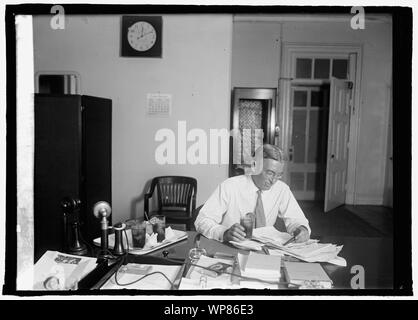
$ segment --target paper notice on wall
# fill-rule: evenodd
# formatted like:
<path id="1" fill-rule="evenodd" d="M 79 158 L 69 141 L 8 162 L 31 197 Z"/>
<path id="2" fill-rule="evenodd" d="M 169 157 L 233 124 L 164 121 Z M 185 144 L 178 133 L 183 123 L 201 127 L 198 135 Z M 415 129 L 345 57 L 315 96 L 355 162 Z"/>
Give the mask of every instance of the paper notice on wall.
<path id="1" fill-rule="evenodd" d="M 171 115 L 172 99 L 172 95 L 170 94 L 160 94 L 150 93 L 148 94 L 147 95 L 147 115 L 149 116 L 164 117 L 168 117 Z"/>

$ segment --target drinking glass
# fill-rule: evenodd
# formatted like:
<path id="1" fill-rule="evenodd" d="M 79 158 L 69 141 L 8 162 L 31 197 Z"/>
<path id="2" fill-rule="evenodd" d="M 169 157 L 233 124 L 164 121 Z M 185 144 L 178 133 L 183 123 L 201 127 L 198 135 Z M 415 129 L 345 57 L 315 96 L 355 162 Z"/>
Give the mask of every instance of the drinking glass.
<path id="1" fill-rule="evenodd" d="M 134 248 L 142 248 L 145 246 L 146 240 L 146 228 L 147 224 L 146 221 L 141 221 L 131 225 L 132 240 L 132 244 Z"/>
<path id="2" fill-rule="evenodd" d="M 247 213 L 245 216 L 241 217 L 240 222 L 241 226 L 243 226 L 245 230 L 245 238 L 247 238 L 251 239 L 252 237 L 253 230 L 254 226 L 255 218 L 254 214 L 250 212 L 251 213 Z"/>

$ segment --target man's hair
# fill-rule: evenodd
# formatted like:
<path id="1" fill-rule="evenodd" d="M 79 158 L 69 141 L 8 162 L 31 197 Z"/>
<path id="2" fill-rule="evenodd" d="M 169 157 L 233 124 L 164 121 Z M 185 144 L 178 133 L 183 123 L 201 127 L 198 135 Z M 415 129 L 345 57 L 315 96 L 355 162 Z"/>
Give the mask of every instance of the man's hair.
<path id="1" fill-rule="evenodd" d="M 263 158 L 266 159 L 271 159 L 281 162 L 285 161 L 283 152 L 278 146 L 269 144 L 264 144 L 263 147 Z"/>

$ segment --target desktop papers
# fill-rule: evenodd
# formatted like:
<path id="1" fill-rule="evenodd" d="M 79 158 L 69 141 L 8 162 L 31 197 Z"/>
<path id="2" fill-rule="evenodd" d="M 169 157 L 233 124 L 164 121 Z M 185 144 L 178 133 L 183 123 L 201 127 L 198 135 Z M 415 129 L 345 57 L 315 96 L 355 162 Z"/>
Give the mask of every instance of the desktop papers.
<path id="1" fill-rule="evenodd" d="M 172 282 L 174 282 L 182 266 L 164 265 L 145 265 L 141 264 L 142 267 L 145 267 L 149 270 L 145 273 L 148 274 L 155 272 L 160 272 L 148 276 L 142 279 L 143 280 L 136 281 L 146 274 L 142 275 L 135 273 L 126 272 L 122 272 L 122 267 L 117 274 L 118 284 L 115 278 L 116 273 L 110 277 L 108 281 L 100 289 L 126 289 L 149 290 L 167 290 L 171 289 L 171 283 L 161 274 L 163 274 Z M 127 269 L 136 269 L 132 265 L 137 265 L 137 264 L 127 264 Z M 136 282 L 128 285 L 124 285 L 132 282 Z"/>
<path id="2" fill-rule="evenodd" d="M 239 281 L 232 281 L 231 274 L 224 274 L 214 277 L 207 275 L 200 267 L 191 267 L 187 277 L 182 278 L 179 288 L 181 290 L 193 290 L 228 289 L 239 289 L 243 288 L 258 289 L 278 289 L 278 285 L 276 284 L 244 279 L 240 279 L 239 275 L 240 271 L 232 268 L 234 275 L 236 272 Z M 196 264 L 202 266 L 208 267 L 219 262 L 229 264 L 233 267 L 232 261 L 223 259 L 206 257 L 207 256 L 202 256 Z M 248 258 L 248 255 L 244 255 L 238 254 L 238 261 Z M 227 269 L 228 273 L 232 270 Z M 241 261 L 240 265 L 244 265 Z M 275 278 L 275 282 L 279 280 Z"/>
<path id="3" fill-rule="evenodd" d="M 255 239 L 265 243 L 268 242 L 272 243 L 276 245 L 282 245 L 286 242 L 291 239 L 292 236 L 288 233 L 278 231 L 275 227 L 271 226 L 266 226 L 268 227 L 255 228 L 253 231 L 253 239 Z"/>
<path id="4" fill-rule="evenodd" d="M 236 241 L 230 241 L 233 245 L 241 249 L 261 251 L 263 244 L 271 244 L 276 246 L 280 246 L 291 238 L 290 234 L 278 231 L 277 229 L 272 226 L 266 226 L 268 227 L 255 228 L 253 231 L 253 235 L 252 239 L 246 239 L 243 241 L 238 242 Z"/>
<path id="5" fill-rule="evenodd" d="M 338 246 L 334 244 L 327 244 L 319 243 L 318 240 L 309 240 L 304 243 L 295 243 L 280 247 L 275 248 L 279 253 L 286 254 L 297 258 L 303 261 L 308 262 L 326 262 L 342 266 L 346 266 L 346 262 L 344 258 L 338 256 L 339 252 L 342 250 L 343 246 Z"/>
<path id="6" fill-rule="evenodd" d="M 253 240 L 247 239 L 240 242 L 231 241 L 232 244 L 239 248 L 248 250 L 261 251 L 264 244 L 268 247 L 271 255 L 289 255 L 306 262 L 326 262 L 342 266 L 347 266 L 346 262 L 344 258 L 337 256 L 343 247 L 328 243 L 321 243 L 317 240 L 311 239 L 303 243 L 291 243 L 285 246 L 283 244 L 291 238 L 291 234 L 280 232 L 272 226 L 257 228 L 253 230 Z"/>
<path id="7" fill-rule="evenodd" d="M 97 266 L 96 258 L 87 257 L 67 254 L 56 251 L 46 251 L 42 257 L 37 262 L 37 263 L 24 273 L 18 277 L 20 288 L 30 290 L 76 290 L 78 281 L 79 281 Z"/>
<path id="8" fill-rule="evenodd" d="M 300 286 L 300 288 L 310 288 L 319 289 L 324 288 L 328 289 L 332 288 L 332 280 L 328 276 L 322 267 L 319 263 L 312 263 L 292 262 L 284 261 L 284 268 L 287 281 L 292 284 Z"/>
<path id="9" fill-rule="evenodd" d="M 240 255 L 239 259 L 241 274 L 242 276 L 262 280 L 264 281 L 277 282 L 280 280 L 281 257 L 277 256 L 261 254 L 250 252 L 248 256 L 244 255 Z"/>
<path id="10" fill-rule="evenodd" d="M 179 289 L 216 289 L 235 289 L 239 288 L 239 286 L 231 282 L 231 272 L 233 272 L 233 261 L 227 259 L 213 258 L 205 256 L 201 256 L 198 261 L 194 263 L 197 266 L 191 266 L 187 275 L 185 278 L 182 278 Z M 226 265 L 232 266 L 224 271 L 228 272 L 218 275 L 214 272 L 205 269 L 218 263 L 222 263 Z M 205 268 L 200 268 L 199 266 L 203 267 Z"/>

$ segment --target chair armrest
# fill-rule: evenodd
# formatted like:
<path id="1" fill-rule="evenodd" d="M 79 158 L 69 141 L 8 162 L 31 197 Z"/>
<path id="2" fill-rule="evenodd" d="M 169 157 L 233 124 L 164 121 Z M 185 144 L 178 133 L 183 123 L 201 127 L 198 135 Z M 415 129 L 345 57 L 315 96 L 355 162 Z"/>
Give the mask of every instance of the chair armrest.
<path id="1" fill-rule="evenodd" d="M 145 193 L 144 196 L 144 214 L 147 220 L 149 219 L 149 200 L 152 196 L 152 193 Z"/>
<path id="2" fill-rule="evenodd" d="M 191 212 L 193 212 L 196 208 L 196 196 L 195 193 L 192 197 L 192 203 Z"/>

